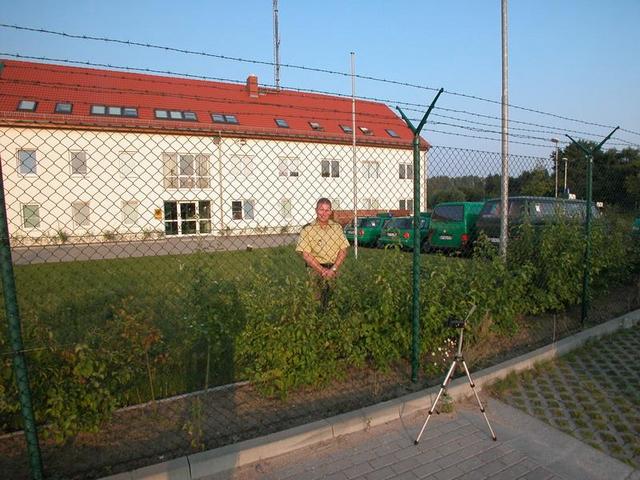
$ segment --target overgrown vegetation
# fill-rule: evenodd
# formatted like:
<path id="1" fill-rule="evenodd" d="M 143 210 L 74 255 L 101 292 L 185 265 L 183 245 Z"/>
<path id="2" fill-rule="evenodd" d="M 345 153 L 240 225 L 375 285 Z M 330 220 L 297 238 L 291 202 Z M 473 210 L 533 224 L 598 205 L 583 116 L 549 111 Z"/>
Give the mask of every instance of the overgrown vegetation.
<path id="1" fill-rule="evenodd" d="M 82 431 L 95 430 L 116 408 L 240 380 L 251 380 L 264 394 L 284 397 L 299 387 L 319 388 L 359 367 L 385 371 L 407 361 L 411 348 L 411 256 L 397 250 L 360 250 L 359 260 L 350 259 L 334 286 L 328 308 L 323 312 L 314 297 L 307 271 L 290 246 L 264 250 L 27 266 L 16 268 L 24 335 L 37 419 L 60 442 Z M 421 293 L 423 369 L 427 375 L 438 374 L 448 362 L 447 343 L 453 333 L 445 327 L 447 318 L 465 316 L 471 303 L 478 305 L 467 335 L 470 342 L 482 342 L 489 334 L 509 336 L 517 329 L 519 317 L 544 311 L 561 309 L 579 302 L 582 282 L 583 229 L 578 225 L 558 223 L 538 231 L 525 224 L 512 240 L 508 262 L 499 259 L 494 247 L 481 238 L 471 259 L 422 254 Z M 626 282 L 638 271 L 639 247 L 627 237 L 628 230 L 611 223 L 594 227 L 592 278 L 594 290 L 602 290 L 615 283 Z M 4 355 L 0 367 L 0 425 L 5 432 L 19 428 L 17 394 L 12 377 L 10 355 Z M 0 327 L 0 352 L 10 351 L 4 318 Z M 196 423 L 184 426 L 197 444 L 200 440 Z"/>

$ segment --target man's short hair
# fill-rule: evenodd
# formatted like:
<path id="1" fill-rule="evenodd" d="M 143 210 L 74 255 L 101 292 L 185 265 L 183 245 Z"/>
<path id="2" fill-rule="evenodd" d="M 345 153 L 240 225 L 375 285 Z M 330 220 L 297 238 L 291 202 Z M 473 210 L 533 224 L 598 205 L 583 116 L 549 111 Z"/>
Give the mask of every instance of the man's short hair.
<path id="1" fill-rule="evenodd" d="M 323 197 L 319 199 L 316 204 L 316 210 L 320 205 L 325 204 L 329 206 L 329 208 L 332 208 L 332 204 L 330 200 L 327 198 Z"/>

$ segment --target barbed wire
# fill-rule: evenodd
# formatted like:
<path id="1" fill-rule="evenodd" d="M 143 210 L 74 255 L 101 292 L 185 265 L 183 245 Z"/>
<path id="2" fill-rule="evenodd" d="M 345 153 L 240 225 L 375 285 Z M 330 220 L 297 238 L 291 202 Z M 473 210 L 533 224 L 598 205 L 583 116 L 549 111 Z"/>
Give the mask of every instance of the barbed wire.
<path id="1" fill-rule="evenodd" d="M 37 28 L 11 24 L 0 23 L 0 28 L 5 28 L 59 36 L 66 38 L 95 41 L 162 50 L 185 54 L 194 55 L 259 65 L 274 66 L 274 62 L 240 57 L 235 57 L 212 53 L 149 43 L 95 36 L 83 34 L 74 34 L 41 28 Z M 288 68 L 347 77 L 354 77 L 360 79 L 438 92 L 439 88 L 360 74 L 352 75 L 351 73 L 309 66 L 290 64 L 280 64 L 280 68 Z M 554 118 L 604 128 L 615 128 L 610 125 L 602 124 L 556 114 L 537 109 L 507 103 L 507 107 Z M 485 102 L 496 105 L 502 105 L 501 101 L 486 98 L 478 96 L 449 90 L 443 92 L 453 96 Z M 621 131 L 640 136 L 639 132 L 621 128 Z"/>

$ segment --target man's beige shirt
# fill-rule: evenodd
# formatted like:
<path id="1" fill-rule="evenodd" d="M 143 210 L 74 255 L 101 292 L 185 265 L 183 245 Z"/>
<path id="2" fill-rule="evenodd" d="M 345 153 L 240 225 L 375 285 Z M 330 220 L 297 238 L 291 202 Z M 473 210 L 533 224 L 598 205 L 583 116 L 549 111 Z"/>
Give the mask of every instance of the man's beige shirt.
<path id="1" fill-rule="evenodd" d="M 329 220 L 328 225 L 323 228 L 316 220 L 303 228 L 300 234 L 296 248 L 296 251 L 310 253 L 319 263 L 330 264 L 335 263 L 337 256 L 342 249 L 348 248 L 349 244 L 339 224 L 333 221 Z"/>

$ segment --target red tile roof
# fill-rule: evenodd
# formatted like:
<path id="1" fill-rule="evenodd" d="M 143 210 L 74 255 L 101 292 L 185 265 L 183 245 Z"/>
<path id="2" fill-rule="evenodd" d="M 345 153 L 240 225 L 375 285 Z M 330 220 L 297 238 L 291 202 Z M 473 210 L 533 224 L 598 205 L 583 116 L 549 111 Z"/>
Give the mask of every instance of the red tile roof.
<path id="1" fill-rule="evenodd" d="M 343 131 L 341 125 L 352 126 L 351 98 L 258 87 L 259 95 L 255 96 L 255 83 L 250 96 L 249 77 L 247 85 L 67 66 L 0 59 L 0 124 L 56 126 L 66 128 L 86 128 L 128 131 L 145 131 L 213 133 L 229 136 L 288 139 L 307 141 L 351 144 L 352 135 Z M 412 134 L 402 119 L 384 104 L 370 101 L 356 100 L 356 136 L 358 144 L 407 148 L 411 146 Z M 91 115 L 91 105 L 99 105 L 137 108 L 137 117 Z M 155 115 L 155 109 L 195 112 L 198 121 L 158 119 Z M 213 122 L 211 117 L 213 113 L 233 115 L 239 120 L 237 125 Z M 35 111 L 17 111 L 20 100 L 30 100 L 38 102 Z M 54 113 L 57 102 L 67 102 L 73 105 L 72 114 Z M 290 128 L 279 128 L 275 122 L 276 117 L 285 119 Z M 323 130 L 314 130 L 308 122 L 318 122 Z M 388 133 L 388 129 L 395 131 L 399 138 L 394 138 Z M 368 135 L 361 131 L 360 126 L 370 130 Z M 429 145 L 422 139 L 422 149 Z"/>

